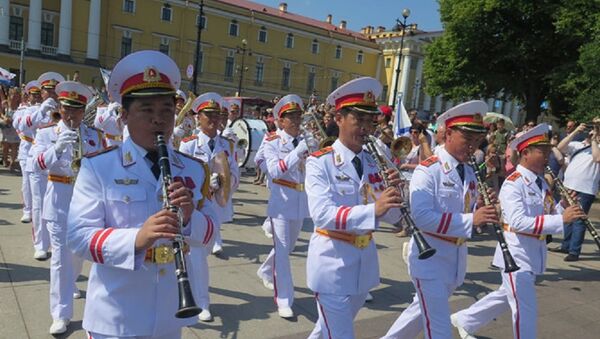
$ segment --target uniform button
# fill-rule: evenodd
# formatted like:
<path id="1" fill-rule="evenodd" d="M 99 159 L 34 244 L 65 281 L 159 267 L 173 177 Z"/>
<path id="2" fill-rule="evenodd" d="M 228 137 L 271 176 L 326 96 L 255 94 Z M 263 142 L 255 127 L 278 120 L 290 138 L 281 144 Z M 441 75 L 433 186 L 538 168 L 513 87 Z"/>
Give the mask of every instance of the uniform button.
<path id="1" fill-rule="evenodd" d="M 127 195 L 125 195 L 123 199 L 123 200 L 125 203 L 129 203 L 131 200 L 129 196 Z"/>
<path id="2" fill-rule="evenodd" d="M 160 276 L 164 276 L 166 274 L 166 270 L 164 268 L 160 268 L 162 269 L 159 269 L 159 274 Z"/>

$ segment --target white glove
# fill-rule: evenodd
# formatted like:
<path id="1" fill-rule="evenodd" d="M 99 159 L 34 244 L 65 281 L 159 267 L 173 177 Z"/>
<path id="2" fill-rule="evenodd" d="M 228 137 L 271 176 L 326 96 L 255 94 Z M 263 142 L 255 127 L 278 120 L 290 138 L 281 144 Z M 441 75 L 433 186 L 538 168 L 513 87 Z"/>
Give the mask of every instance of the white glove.
<path id="1" fill-rule="evenodd" d="M 217 173 L 212 173 L 210 179 L 210 181 L 209 186 L 212 191 L 217 191 L 220 187 L 220 181 L 219 174 Z"/>
<path id="2" fill-rule="evenodd" d="M 305 140 L 301 140 L 295 149 L 297 156 L 301 158 L 306 158 L 308 155 L 308 148 L 307 144 Z"/>
<path id="3" fill-rule="evenodd" d="M 54 146 L 57 153 L 62 153 L 67 147 L 69 145 L 75 144 L 77 140 L 77 131 L 67 130 L 66 131 L 62 131 L 59 135 L 57 140 Z"/>
<path id="4" fill-rule="evenodd" d="M 58 105 L 56 101 L 52 98 L 48 98 L 41 104 L 40 108 L 41 112 L 45 115 L 48 116 L 50 113 L 58 111 Z"/>
<path id="5" fill-rule="evenodd" d="M 107 110 L 110 115 L 117 116 L 118 114 L 118 109 L 121 108 L 121 104 L 117 102 L 112 102 L 108 105 Z"/>
<path id="6" fill-rule="evenodd" d="M 223 130 L 222 136 L 226 138 L 228 138 L 237 137 L 235 133 L 232 129 L 228 127 Z"/>

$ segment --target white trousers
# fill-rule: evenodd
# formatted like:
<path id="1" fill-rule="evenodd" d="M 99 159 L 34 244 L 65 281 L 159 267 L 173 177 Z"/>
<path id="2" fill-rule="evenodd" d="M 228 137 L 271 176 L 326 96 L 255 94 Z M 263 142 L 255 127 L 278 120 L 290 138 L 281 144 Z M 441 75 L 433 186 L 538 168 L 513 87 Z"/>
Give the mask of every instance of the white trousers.
<path id="1" fill-rule="evenodd" d="M 274 293 L 275 301 L 278 307 L 292 307 L 294 299 L 294 289 L 289 256 L 293 250 L 303 224 L 303 220 L 292 220 L 275 218 L 271 218 L 273 233 L 274 248 L 270 252 L 267 258 L 258 271 L 258 275 L 267 280 L 272 282 L 274 286 Z"/>
<path id="2" fill-rule="evenodd" d="M 192 283 L 194 290 L 194 298 L 198 306 L 203 309 L 208 309 L 210 305 L 209 286 L 209 270 L 207 257 L 210 253 L 210 248 L 203 246 L 200 247 L 192 246 L 190 255 L 193 256 L 195 270 L 194 275 L 195 277 Z"/>
<path id="3" fill-rule="evenodd" d="M 158 336 L 128 336 L 124 337 L 114 336 L 108 336 L 92 332 L 88 332 L 88 339 L 177 339 L 181 338 L 182 334 L 181 333 L 181 328 L 170 333 Z"/>
<path id="4" fill-rule="evenodd" d="M 404 339 L 415 338 L 423 331 L 425 339 L 452 339 L 452 329 L 450 321 L 450 313 L 449 298 L 457 286 L 453 284 L 447 284 L 439 280 L 419 279 L 413 278 L 413 283 L 416 289 L 416 293 L 412 303 L 404 310 L 383 338 L 388 339 Z"/>
<path id="5" fill-rule="evenodd" d="M 75 282 L 81 270 L 83 260 L 75 255 L 67 248 L 66 243 L 67 234 L 66 227 L 66 221 L 60 222 L 47 220 L 46 222 L 50 236 L 52 251 L 50 270 L 50 311 L 53 319 L 71 319 L 73 315 L 73 294 L 75 291 Z"/>
<path id="6" fill-rule="evenodd" d="M 32 222 L 32 237 L 34 249 L 37 251 L 39 250 L 47 252 L 50 246 L 50 239 L 47 227 L 46 222 L 42 217 L 43 205 L 43 201 L 47 184 L 47 175 L 33 172 L 29 174 L 30 180 L 30 184 L 32 195 L 32 204 L 31 208 Z"/>
<path id="7" fill-rule="evenodd" d="M 25 215 L 30 215 L 32 206 L 32 195 L 30 183 L 30 177 L 31 172 L 25 171 L 26 165 L 26 160 L 18 160 L 21 168 L 22 178 L 22 191 L 23 213 Z"/>
<path id="8" fill-rule="evenodd" d="M 337 295 L 320 293 L 316 293 L 315 296 L 319 317 L 315 326 L 308 339 L 335 339 L 340 338 L 347 339 L 351 339 L 355 338 L 353 323 L 354 318 L 363 305 L 366 297 L 367 293 L 355 295 Z"/>
<path id="9" fill-rule="evenodd" d="M 537 302 L 535 290 L 535 275 L 531 272 L 523 271 L 525 272 L 518 271 L 511 273 L 501 273 L 502 277 L 502 284 L 498 290 L 490 293 L 466 309 L 456 313 L 458 322 L 468 333 L 475 334 L 481 328 L 508 310 L 512 312 L 513 330 L 514 338 L 519 339 L 525 339 L 536 338 L 537 334 Z"/>

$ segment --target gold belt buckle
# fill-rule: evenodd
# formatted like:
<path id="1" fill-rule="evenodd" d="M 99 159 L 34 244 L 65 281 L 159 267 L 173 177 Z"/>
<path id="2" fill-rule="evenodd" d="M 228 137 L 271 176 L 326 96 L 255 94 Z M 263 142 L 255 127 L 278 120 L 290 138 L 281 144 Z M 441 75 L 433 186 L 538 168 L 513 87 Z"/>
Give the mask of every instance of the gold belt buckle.
<path id="1" fill-rule="evenodd" d="M 464 238 L 457 238 L 456 243 L 457 246 L 460 246 L 466 242 L 466 239 Z"/>
<path id="2" fill-rule="evenodd" d="M 300 183 L 296 185 L 296 190 L 300 191 L 301 192 L 305 191 L 304 190 L 304 184 L 302 183 Z"/>
<path id="3" fill-rule="evenodd" d="M 173 249 L 169 246 L 165 245 L 161 245 L 159 246 L 154 248 L 154 259 L 155 263 L 160 264 L 166 264 L 171 262 L 174 260 L 174 256 Z"/>
<path id="4" fill-rule="evenodd" d="M 545 235 L 541 235 L 537 238 L 540 240 L 544 240 L 545 242 L 546 238 L 546 235 L 544 234 Z"/>
<path id="5" fill-rule="evenodd" d="M 368 247 L 370 242 L 370 238 L 369 235 L 358 235 L 357 237 L 356 235 L 354 242 L 354 246 L 361 249 Z"/>

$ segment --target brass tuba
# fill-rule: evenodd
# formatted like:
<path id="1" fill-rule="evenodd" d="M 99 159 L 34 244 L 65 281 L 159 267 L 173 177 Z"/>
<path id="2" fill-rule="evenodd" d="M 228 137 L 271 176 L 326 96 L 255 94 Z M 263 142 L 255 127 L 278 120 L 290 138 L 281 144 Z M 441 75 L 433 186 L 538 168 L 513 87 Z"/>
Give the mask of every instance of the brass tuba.
<path id="1" fill-rule="evenodd" d="M 228 155 L 224 152 L 220 152 L 211 159 L 209 163 L 210 173 L 217 173 L 219 178 L 220 188 L 213 195 L 215 199 L 219 206 L 225 207 L 231 195 L 231 173 L 230 169 Z"/>
<path id="2" fill-rule="evenodd" d="M 336 138 L 332 136 L 328 136 L 322 126 L 316 114 L 315 115 L 314 107 L 312 107 L 304 114 L 300 128 L 302 132 L 303 136 L 306 141 L 308 147 L 309 153 L 311 153 L 328 146 L 330 146 L 335 142 Z"/>

